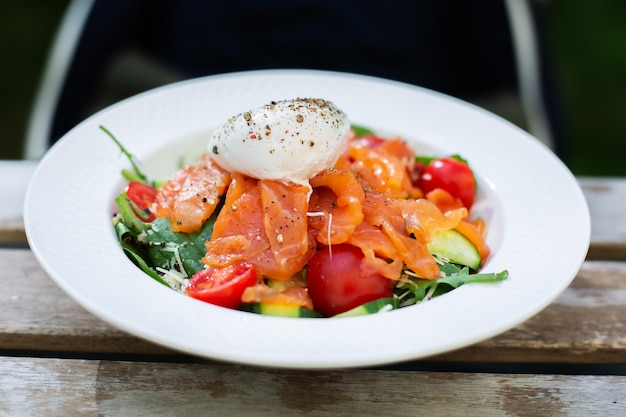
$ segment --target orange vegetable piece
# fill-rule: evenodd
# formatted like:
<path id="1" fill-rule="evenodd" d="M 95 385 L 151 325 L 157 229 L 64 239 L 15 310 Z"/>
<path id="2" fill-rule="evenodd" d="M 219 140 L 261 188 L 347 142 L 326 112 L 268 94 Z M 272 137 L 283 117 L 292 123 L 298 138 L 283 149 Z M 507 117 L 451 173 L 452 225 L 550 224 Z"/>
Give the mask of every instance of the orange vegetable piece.
<path id="1" fill-rule="evenodd" d="M 444 213 L 448 211 L 458 209 L 464 207 L 463 203 L 460 199 L 453 196 L 447 191 L 441 188 L 436 188 L 425 195 L 426 199 L 432 202 Z"/>
<path id="2" fill-rule="evenodd" d="M 484 222 L 481 220 L 471 221 L 467 219 L 462 219 L 454 228 L 466 237 L 476 246 L 483 261 L 483 263 L 490 253 L 490 249 L 485 240 L 484 235 Z"/>
<path id="3" fill-rule="evenodd" d="M 282 291 L 270 287 L 265 284 L 257 284 L 245 289 L 242 298 L 242 302 L 247 303 L 253 302 L 303 307 L 313 310 L 314 308 L 313 303 L 305 287 L 297 286 L 298 285 L 291 286 Z"/>

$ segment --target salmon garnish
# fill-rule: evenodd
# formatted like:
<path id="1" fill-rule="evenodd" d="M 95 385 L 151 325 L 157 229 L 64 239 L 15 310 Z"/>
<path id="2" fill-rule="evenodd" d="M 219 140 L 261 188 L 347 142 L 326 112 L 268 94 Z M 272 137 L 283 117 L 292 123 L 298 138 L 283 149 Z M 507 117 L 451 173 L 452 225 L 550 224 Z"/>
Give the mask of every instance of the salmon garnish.
<path id="1" fill-rule="evenodd" d="M 198 165 L 188 166 L 176 172 L 158 191 L 156 199 L 157 206 L 156 211 L 157 216 L 169 219 L 172 224 L 172 231 L 190 233 L 200 230 L 205 221 L 212 215 L 219 202 L 221 197 L 230 183 L 231 175 L 216 164 L 205 153 Z"/>
<path id="2" fill-rule="evenodd" d="M 307 223 L 307 216 L 309 187 L 292 184 L 287 185 L 281 182 L 268 180 L 262 180 L 258 183 L 264 213 L 263 224 L 270 246 L 270 250 L 275 260 L 275 273 L 266 276 L 282 279 L 288 279 L 303 268 L 313 254 L 314 242 L 309 242 L 309 237 Z"/>
<path id="3" fill-rule="evenodd" d="M 425 197 L 436 205 L 443 212 L 464 207 L 463 203 L 460 199 L 453 196 L 447 191 L 441 188 L 437 188 L 427 193 Z"/>
<path id="4" fill-rule="evenodd" d="M 341 157 L 336 164 L 336 168 L 352 171 L 366 187 L 373 189 L 380 193 L 392 198 L 418 198 L 423 196 L 421 190 L 413 185 L 408 168 L 413 164 L 413 158 L 408 147 L 405 142 L 398 139 L 386 141 L 374 148 L 367 146 L 357 139 L 350 142 Z"/>
<path id="5" fill-rule="evenodd" d="M 455 229 L 461 233 L 473 243 L 477 248 L 483 260 L 489 256 L 490 250 L 485 240 L 485 230 L 486 226 L 484 220 L 480 219 L 471 220 L 465 218 L 455 226 Z M 438 188 L 426 194 L 427 199 L 437 205 L 442 212 L 445 212 L 463 207 L 463 203 L 458 198 L 454 198 L 450 193 L 440 188 Z"/>
<path id="6" fill-rule="evenodd" d="M 375 226 L 365 221 L 364 220 L 346 242 L 360 248 L 364 254 L 364 258 L 361 264 L 361 268 L 363 275 L 369 275 L 377 273 L 390 279 L 399 279 L 404 265 L 403 261 L 399 257 L 399 253 L 393 242 L 383 231 L 381 227 Z"/>
<path id="7" fill-rule="evenodd" d="M 313 229 L 318 231 L 316 238 L 318 242 L 327 245 L 344 243 L 363 220 L 362 204 L 365 197 L 362 186 L 351 172 L 342 170 L 330 169 L 319 174 L 311 179 L 310 183 L 313 189 L 309 205 L 309 218 L 308 225 Z"/>
<path id="8" fill-rule="evenodd" d="M 187 167 L 175 174 L 159 191 L 157 198 L 157 216 L 171 219 L 173 231 L 191 232 L 199 230 L 215 209 L 225 192 L 224 204 L 214 224 L 211 239 L 204 244 L 208 250 L 202 261 L 210 267 L 222 267 L 242 262 L 254 262 L 263 277 L 286 281 L 303 269 L 312 257 L 318 245 L 330 246 L 345 243 L 359 247 L 364 254 L 363 268 L 391 279 L 400 279 L 404 267 L 410 269 L 421 278 L 435 279 L 440 276 L 439 267 L 427 247 L 437 231 L 455 228 L 463 233 L 481 249 L 481 254 L 489 254 L 478 225 L 467 221 L 467 210 L 448 194 L 439 190 L 421 199 L 421 191 L 413 186 L 407 169 L 411 159 L 410 151 L 404 142 L 395 139 L 373 149 L 356 142 L 350 144 L 334 168 L 326 170 L 310 179 L 310 187 L 270 180 L 259 180 L 237 173 L 230 174 L 219 167 L 206 154 L 198 165 Z M 259 287 L 254 292 L 272 298 L 276 293 Z"/>
<path id="9" fill-rule="evenodd" d="M 363 210 L 365 217 L 364 221 L 379 228 L 381 232 L 391 243 L 397 252 L 385 261 L 390 261 L 389 272 L 382 275 L 389 276 L 397 270 L 397 265 L 392 269 L 394 259 L 401 259 L 406 266 L 422 278 L 429 279 L 435 279 L 439 277 L 440 272 L 435 260 L 428 250 L 427 245 L 432 239 L 436 231 L 449 229 L 455 227 L 467 214 L 466 209 L 462 208 L 442 213 L 435 204 L 425 199 L 392 199 L 377 193 L 373 192 L 366 194 Z M 373 244 L 362 240 L 354 243 L 361 248 L 368 259 L 368 252 Z M 368 262 L 373 265 L 374 261 L 370 259 Z M 398 278 L 399 274 L 393 275 Z"/>
<path id="10" fill-rule="evenodd" d="M 254 263 L 264 276 L 281 280 L 287 280 L 304 267 L 313 254 L 306 225 L 307 199 L 309 188 L 301 185 L 287 185 L 276 181 L 252 179 L 241 174 L 234 174 L 227 193 L 224 205 L 216 220 L 211 238 L 206 244 L 207 252 L 202 261 L 211 267 L 224 266 L 243 261 Z"/>
<path id="11" fill-rule="evenodd" d="M 221 267 L 248 260 L 251 263 L 269 248 L 269 243 L 265 237 L 262 225 L 262 211 L 256 180 L 241 174 L 233 174 L 232 179 L 225 198 L 224 204 L 215 221 L 211 239 L 204 243 L 208 251 L 203 259 L 204 263 L 212 267 Z"/>

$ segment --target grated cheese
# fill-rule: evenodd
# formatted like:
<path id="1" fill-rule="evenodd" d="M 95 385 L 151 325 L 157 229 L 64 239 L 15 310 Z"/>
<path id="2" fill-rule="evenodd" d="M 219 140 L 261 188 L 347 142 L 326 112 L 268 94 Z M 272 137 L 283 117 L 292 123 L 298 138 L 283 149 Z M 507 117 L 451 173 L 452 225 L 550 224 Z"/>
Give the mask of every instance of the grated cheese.
<path id="1" fill-rule="evenodd" d="M 329 257 L 332 262 L 333 255 L 332 251 L 331 238 L 331 232 L 332 222 L 333 218 L 332 213 L 329 213 L 329 220 L 327 237 L 328 243 L 329 253 Z"/>
<path id="2" fill-rule="evenodd" d="M 162 274 L 162 278 L 167 282 L 170 287 L 176 290 L 183 291 L 188 281 L 182 274 L 175 270 L 169 269 L 170 270 L 160 267 L 155 267 L 156 271 Z"/>
<path id="3" fill-rule="evenodd" d="M 180 266 L 180 272 L 183 277 L 187 278 L 189 276 L 188 275 L 185 270 L 182 262 L 182 258 L 180 257 L 179 248 L 177 247 L 173 247 L 168 245 L 162 250 L 165 252 L 172 252 L 174 256 L 175 262 L 176 263 Z"/>
<path id="4" fill-rule="evenodd" d="M 305 214 L 309 217 L 318 217 L 325 216 L 325 213 L 323 212 L 308 212 Z"/>

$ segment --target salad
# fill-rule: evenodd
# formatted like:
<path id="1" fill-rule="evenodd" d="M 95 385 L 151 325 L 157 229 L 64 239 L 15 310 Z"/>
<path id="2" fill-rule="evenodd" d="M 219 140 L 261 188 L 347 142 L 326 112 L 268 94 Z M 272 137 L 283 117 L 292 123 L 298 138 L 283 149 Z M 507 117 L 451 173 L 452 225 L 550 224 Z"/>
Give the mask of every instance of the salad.
<path id="1" fill-rule="evenodd" d="M 331 103 L 320 99 L 301 99 L 273 102 L 261 108 L 235 116 L 213 131 L 205 153 L 199 156 L 197 163 L 184 165 L 168 179 L 154 180 L 143 174 L 135 158 L 105 127 L 100 126 L 129 160 L 132 168 L 121 172 L 128 185 L 116 198 L 113 224 L 122 249 L 137 266 L 156 281 L 186 295 L 218 306 L 267 315 L 290 317 L 344 317 L 393 310 L 429 300 L 468 283 L 503 281 L 509 272 L 485 273 L 480 271 L 491 251 L 485 240 L 486 226 L 484 220 L 471 215 L 478 184 L 468 162 L 458 155 L 441 156 L 416 155 L 402 137 L 387 138 L 361 126 L 349 124 L 344 114 Z"/>

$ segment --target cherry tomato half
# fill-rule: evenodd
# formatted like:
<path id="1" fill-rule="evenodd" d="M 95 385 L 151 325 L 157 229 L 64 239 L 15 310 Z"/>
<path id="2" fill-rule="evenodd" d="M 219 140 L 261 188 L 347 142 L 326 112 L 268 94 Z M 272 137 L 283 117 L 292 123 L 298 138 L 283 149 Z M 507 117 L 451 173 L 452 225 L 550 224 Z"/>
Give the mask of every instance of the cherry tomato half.
<path id="1" fill-rule="evenodd" d="M 392 281 L 378 274 L 362 276 L 360 267 L 363 254 L 359 248 L 348 244 L 340 244 L 324 248 L 317 252 L 308 264 L 306 280 L 309 293 L 314 305 L 315 310 L 324 316 L 329 317 L 344 312 L 360 305 L 380 298 L 393 296 Z"/>
<path id="2" fill-rule="evenodd" d="M 144 183 L 137 181 L 130 181 L 127 187 L 126 192 L 128 198 L 140 208 L 144 212 L 144 216 L 138 216 L 144 220 L 149 222 L 154 220 L 156 217 L 151 211 L 152 206 L 156 200 L 157 193 L 156 189 Z"/>
<path id="3" fill-rule="evenodd" d="M 418 185 L 425 194 L 437 188 L 441 188 L 448 192 L 454 197 L 460 199 L 464 206 L 469 210 L 473 206 L 476 190 L 476 182 L 472 171 L 467 164 L 452 157 L 445 157 L 432 160 L 424 169 L 419 180 Z"/>
<path id="4" fill-rule="evenodd" d="M 186 293 L 191 297 L 216 305 L 234 309 L 240 306 L 242 294 L 247 287 L 254 285 L 257 281 L 257 274 L 256 265 L 246 262 L 223 267 L 206 269 L 198 271 L 190 280 L 186 289 Z"/>

